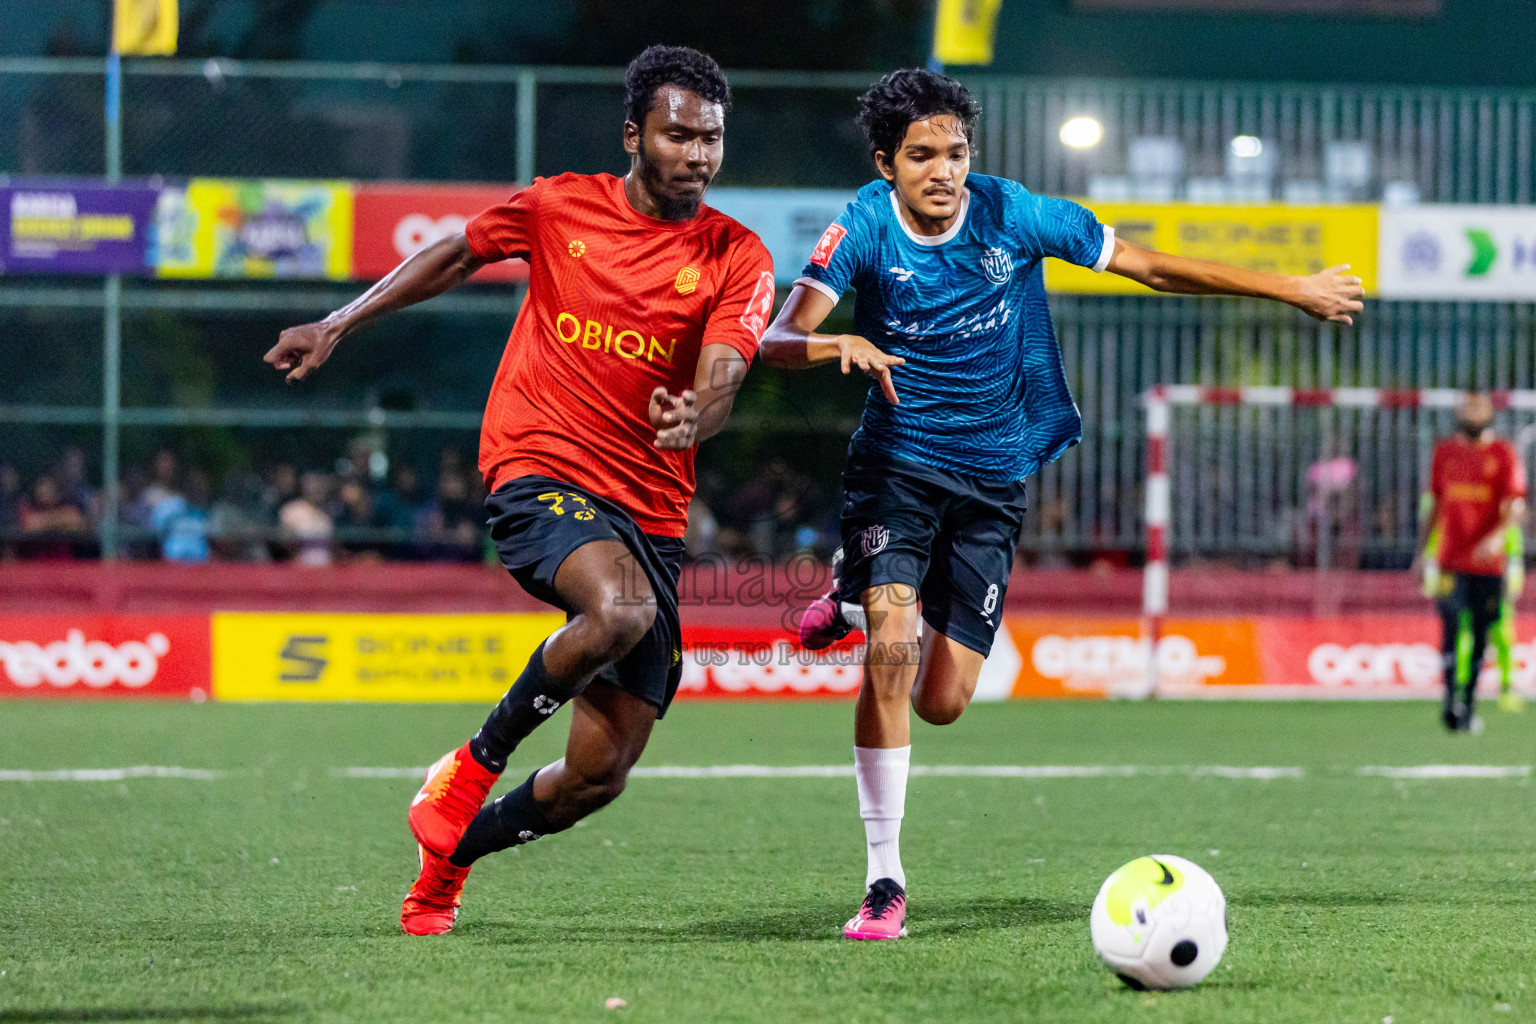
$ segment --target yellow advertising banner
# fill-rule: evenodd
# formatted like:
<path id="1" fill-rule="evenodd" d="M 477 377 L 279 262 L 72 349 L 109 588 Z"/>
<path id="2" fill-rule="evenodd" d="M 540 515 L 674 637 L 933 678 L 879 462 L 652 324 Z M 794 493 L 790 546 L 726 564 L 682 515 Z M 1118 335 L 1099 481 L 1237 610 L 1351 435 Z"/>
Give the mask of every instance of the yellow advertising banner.
<path id="1" fill-rule="evenodd" d="M 1362 278 L 1367 294 L 1374 294 L 1377 288 L 1378 208 L 1359 205 L 1312 207 L 1276 205 L 1243 206 L 1163 205 L 1082 201 L 1123 240 L 1168 253 L 1212 260 L 1258 270 L 1297 275 L 1311 274 L 1335 265 L 1350 264 L 1353 274 Z M 1151 294 L 1150 289 L 1111 273 L 1100 274 L 1056 260 L 1045 261 L 1046 289 L 1058 293 L 1101 294 Z"/>
<path id="2" fill-rule="evenodd" d="M 508 689 L 537 645 L 566 619 L 559 613 L 406 615 L 402 614 L 247 613 L 221 612 L 213 614 L 213 694 L 219 700 L 250 701 L 300 700 L 315 701 L 495 701 Z"/>
<path id="3" fill-rule="evenodd" d="M 153 260 L 161 277 L 184 278 L 323 279 L 346 280 L 351 278 L 354 224 L 354 188 L 350 182 L 193 178 L 184 191 L 168 190 L 162 195 L 157 214 L 157 234 Z"/>

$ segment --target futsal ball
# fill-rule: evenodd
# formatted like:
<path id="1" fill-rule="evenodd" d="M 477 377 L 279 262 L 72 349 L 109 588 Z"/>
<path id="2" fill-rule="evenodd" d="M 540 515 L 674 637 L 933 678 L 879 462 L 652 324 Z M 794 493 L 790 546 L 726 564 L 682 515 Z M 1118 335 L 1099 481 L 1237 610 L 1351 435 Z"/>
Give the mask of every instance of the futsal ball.
<path id="1" fill-rule="evenodd" d="M 1112 873 L 1102 886 L 1094 902 L 1090 920 L 1092 940 L 1097 953 L 1122 982 L 1135 990 L 1163 990 L 1187 988 L 1201 981 L 1220 961 L 1228 942 L 1224 894 L 1209 873 L 1191 862 L 1176 856 L 1155 855 L 1135 859 Z"/>

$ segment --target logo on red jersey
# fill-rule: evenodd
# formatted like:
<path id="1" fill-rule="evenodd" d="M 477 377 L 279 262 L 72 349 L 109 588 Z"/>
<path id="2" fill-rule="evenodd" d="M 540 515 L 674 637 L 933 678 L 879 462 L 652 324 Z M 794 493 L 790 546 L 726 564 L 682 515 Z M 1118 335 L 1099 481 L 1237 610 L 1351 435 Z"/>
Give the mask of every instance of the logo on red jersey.
<path id="1" fill-rule="evenodd" d="M 586 244 L 580 240 L 573 240 L 568 243 L 568 252 L 571 257 L 576 258 L 580 258 L 585 254 L 586 248 Z"/>
<path id="2" fill-rule="evenodd" d="M 760 274 L 754 291 L 740 320 L 741 324 L 751 332 L 755 340 L 760 341 L 771 313 L 774 295 L 774 280 L 772 272 L 765 271 Z"/>
<path id="3" fill-rule="evenodd" d="M 847 229 L 833 222 L 826 230 L 815 247 L 811 256 L 811 262 L 824 268 L 828 267 L 830 260 L 841 242 L 848 233 Z"/>
<path id="4" fill-rule="evenodd" d="M 681 295 L 688 295 L 695 291 L 701 276 L 700 271 L 689 264 L 679 271 L 675 280 L 676 291 Z"/>

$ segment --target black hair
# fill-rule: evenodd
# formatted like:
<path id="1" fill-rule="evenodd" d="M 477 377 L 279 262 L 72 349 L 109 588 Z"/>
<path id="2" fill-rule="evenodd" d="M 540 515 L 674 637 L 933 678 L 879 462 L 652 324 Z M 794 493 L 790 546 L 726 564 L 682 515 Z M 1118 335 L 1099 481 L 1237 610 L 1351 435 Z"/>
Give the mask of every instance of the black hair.
<path id="1" fill-rule="evenodd" d="M 890 72 L 858 98 L 860 108 L 857 120 L 867 139 L 871 156 L 883 151 L 893 159 L 911 124 L 941 114 L 949 114 L 959 119 L 968 143 L 974 147 L 974 130 L 981 108 L 969 90 L 953 79 L 929 70 L 908 68 Z"/>
<path id="2" fill-rule="evenodd" d="M 652 45 L 630 62 L 625 73 L 625 108 L 627 121 L 642 127 L 653 104 L 656 92 L 664 85 L 675 85 L 721 106 L 726 113 L 731 110 L 731 96 L 726 77 L 712 57 L 688 47 Z"/>

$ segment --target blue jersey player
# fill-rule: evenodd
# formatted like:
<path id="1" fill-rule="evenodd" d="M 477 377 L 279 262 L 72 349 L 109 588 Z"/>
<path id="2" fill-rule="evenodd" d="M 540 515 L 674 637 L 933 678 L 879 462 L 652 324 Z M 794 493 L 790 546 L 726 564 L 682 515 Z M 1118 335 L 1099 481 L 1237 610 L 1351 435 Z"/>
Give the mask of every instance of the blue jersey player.
<path id="1" fill-rule="evenodd" d="M 879 174 L 825 232 L 761 347 L 766 360 L 784 367 L 807 367 L 838 361 L 845 374 L 856 368 L 872 378 L 861 425 L 852 440 L 843 478 L 842 559 L 832 592 L 806 610 L 800 631 L 806 646 L 824 647 L 861 625 L 869 638 L 855 724 L 856 779 L 869 856 L 864 903 L 843 934 L 856 939 L 894 939 L 905 933 L 906 891 L 898 844 L 910 754 L 909 706 L 931 724 L 953 723 L 967 706 L 997 629 L 1025 508 L 1024 479 L 1081 439 L 1081 421 L 1067 384 L 1043 288 L 1041 262 L 1047 256 L 1124 276 L 1165 292 L 1254 296 L 1286 302 L 1317 318 L 1349 324 L 1361 307 L 1362 283 L 1339 266 L 1309 277 L 1282 276 L 1155 252 L 1126 243 L 1077 203 L 1032 194 L 1012 181 L 969 172 L 977 102 L 959 83 L 930 71 L 904 70 L 889 74 L 861 97 L 860 120 Z M 856 290 L 855 335 L 815 333 L 846 289 Z"/>

